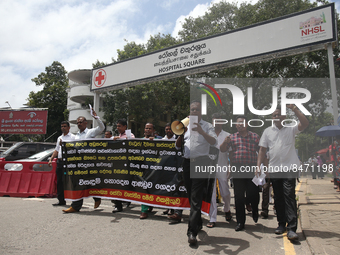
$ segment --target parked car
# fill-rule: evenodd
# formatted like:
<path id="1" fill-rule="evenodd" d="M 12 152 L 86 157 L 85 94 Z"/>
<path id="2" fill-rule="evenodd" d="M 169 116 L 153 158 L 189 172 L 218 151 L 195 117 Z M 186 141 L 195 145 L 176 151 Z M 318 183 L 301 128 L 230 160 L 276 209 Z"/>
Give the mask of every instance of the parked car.
<path id="1" fill-rule="evenodd" d="M 45 151 L 49 149 L 55 148 L 55 143 L 32 142 L 18 142 L 12 146 L 7 150 L 0 154 L 0 161 L 13 161 L 21 159 L 27 158 L 39 152 Z"/>
<path id="2" fill-rule="evenodd" d="M 29 157 L 24 159 L 16 160 L 17 163 L 8 163 L 4 165 L 5 170 L 12 171 L 21 171 L 23 168 L 23 164 L 22 164 L 18 162 L 48 162 L 55 148 L 54 148 L 44 151 L 40 152 Z M 45 164 L 34 164 L 33 166 L 33 170 L 38 171 L 49 171 L 53 168 Z"/>
<path id="3" fill-rule="evenodd" d="M 24 161 L 29 162 L 33 161 L 40 162 L 48 162 L 52 154 L 55 149 L 56 148 L 53 148 L 37 153 L 27 158 L 23 159 L 15 160 L 18 161 Z"/>

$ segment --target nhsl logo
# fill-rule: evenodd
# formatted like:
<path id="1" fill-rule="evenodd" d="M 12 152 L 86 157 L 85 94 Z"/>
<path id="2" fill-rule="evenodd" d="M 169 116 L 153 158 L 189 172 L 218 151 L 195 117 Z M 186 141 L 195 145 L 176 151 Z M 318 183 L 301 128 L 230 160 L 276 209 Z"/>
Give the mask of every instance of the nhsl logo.
<path id="1" fill-rule="evenodd" d="M 325 13 L 324 15 L 323 11 L 322 14 L 321 13 L 320 17 L 314 17 L 314 16 L 303 22 L 300 22 L 299 27 L 301 30 L 301 36 L 311 35 L 326 31 L 322 29 L 322 24 L 326 23 Z"/>
<path id="2" fill-rule="evenodd" d="M 282 87 L 281 90 L 281 111 L 282 115 L 286 115 L 286 104 L 294 104 L 305 115 L 310 116 L 311 114 L 303 105 L 303 103 L 307 103 L 311 98 L 311 93 L 307 89 L 295 87 Z M 231 92 L 233 101 L 233 115 L 244 115 L 244 99 L 245 97 L 241 89 L 234 85 L 226 84 L 216 84 L 215 87 L 217 89 L 227 89 Z M 272 104 L 270 109 L 264 110 L 258 110 L 254 108 L 253 103 L 253 91 L 252 87 L 248 87 L 247 92 L 247 103 L 249 111 L 255 115 L 265 116 L 271 114 L 275 111 L 278 104 L 278 87 L 272 87 Z M 201 97 L 201 108 L 202 115 L 207 115 L 207 107 L 206 94 L 202 94 Z M 259 119 L 253 119 L 248 121 L 248 125 L 251 127 L 262 127 L 265 123 Z M 306 96 L 303 98 L 287 98 L 288 93 L 300 93 Z M 214 127 L 216 123 L 217 124 L 225 124 L 229 122 L 223 119 L 214 121 Z M 297 125 L 296 121 L 292 119 L 285 119 L 282 124 L 284 126 L 290 126 L 284 124 L 288 121 L 293 122 Z M 218 97 L 222 107 L 222 102 L 218 94 L 215 89 L 208 85 L 209 87 Z M 252 122 L 261 122 L 261 125 L 251 125 Z M 273 126 L 275 119 L 266 119 L 266 121 L 272 121 Z M 231 121 L 231 126 L 236 123 Z M 212 96 L 210 92 L 208 94 Z"/>

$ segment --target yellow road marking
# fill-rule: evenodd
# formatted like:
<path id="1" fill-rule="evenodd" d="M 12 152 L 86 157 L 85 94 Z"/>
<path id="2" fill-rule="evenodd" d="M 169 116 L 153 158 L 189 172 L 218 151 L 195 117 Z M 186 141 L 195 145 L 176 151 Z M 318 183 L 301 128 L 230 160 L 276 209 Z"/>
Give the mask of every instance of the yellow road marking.
<path id="1" fill-rule="evenodd" d="M 296 195 L 299 191 L 302 183 L 300 182 L 299 182 L 296 187 L 295 189 L 295 193 Z"/>
<path id="2" fill-rule="evenodd" d="M 287 255 L 294 255 L 296 254 L 293 244 L 288 240 L 287 235 L 285 232 L 283 235 L 283 241 L 285 253 Z"/>
<path id="3" fill-rule="evenodd" d="M 294 245 L 289 241 L 287 237 L 287 233 L 283 233 L 285 234 L 282 234 L 283 238 L 283 242 L 285 253 L 285 255 L 296 255 L 295 248 L 294 250 Z M 301 186 L 301 182 L 299 182 L 296 187 L 295 190 L 295 194 L 297 194 L 300 189 Z"/>

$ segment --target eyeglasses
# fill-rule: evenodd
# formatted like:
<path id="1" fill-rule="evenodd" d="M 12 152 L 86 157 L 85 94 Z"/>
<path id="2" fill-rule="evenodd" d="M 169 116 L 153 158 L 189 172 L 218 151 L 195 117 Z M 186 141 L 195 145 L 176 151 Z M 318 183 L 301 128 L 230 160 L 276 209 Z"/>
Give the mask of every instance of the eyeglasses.
<path id="1" fill-rule="evenodd" d="M 77 122 L 77 124 L 82 124 L 84 121 L 79 122 L 81 121 Z"/>

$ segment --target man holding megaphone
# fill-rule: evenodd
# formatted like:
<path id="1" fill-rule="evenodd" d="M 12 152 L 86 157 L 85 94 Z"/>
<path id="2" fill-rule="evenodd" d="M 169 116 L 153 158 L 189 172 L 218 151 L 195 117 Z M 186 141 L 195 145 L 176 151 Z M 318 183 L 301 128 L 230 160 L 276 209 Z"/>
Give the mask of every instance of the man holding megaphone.
<path id="1" fill-rule="evenodd" d="M 178 122 L 171 126 L 174 133 L 180 135 L 176 141 L 176 148 L 179 149 L 183 147 L 184 151 L 183 172 L 184 182 L 187 192 L 190 204 L 190 213 L 187 233 L 189 245 L 195 245 L 197 241 L 196 237 L 198 233 L 202 228 L 201 208 L 204 190 L 207 186 L 207 176 L 199 173 L 190 172 L 190 165 L 204 166 L 210 161 L 209 156 L 210 145 L 216 145 L 216 136 L 213 125 L 201 119 L 201 102 L 197 101 L 193 101 L 190 105 L 190 121 L 189 128 L 187 128 L 188 124 L 187 118 L 178 123 Z M 181 217 L 181 211 L 176 211 L 174 217 Z"/>

